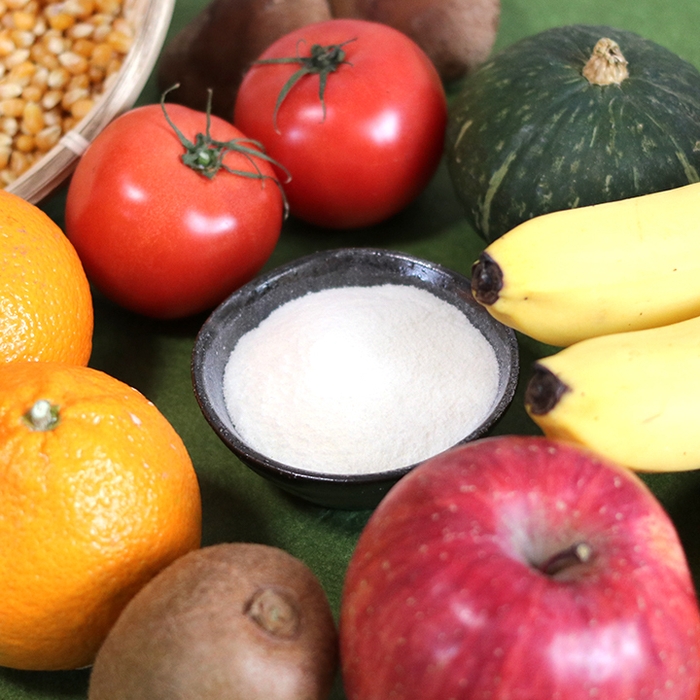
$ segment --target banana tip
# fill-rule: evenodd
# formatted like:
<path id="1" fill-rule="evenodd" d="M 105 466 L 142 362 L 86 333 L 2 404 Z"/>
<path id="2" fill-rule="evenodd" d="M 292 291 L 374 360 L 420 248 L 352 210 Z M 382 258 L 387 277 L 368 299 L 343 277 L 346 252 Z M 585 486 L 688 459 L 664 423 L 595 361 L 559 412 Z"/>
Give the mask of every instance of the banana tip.
<path id="1" fill-rule="evenodd" d="M 535 363 L 532 375 L 526 387 L 525 394 L 525 407 L 531 415 L 545 415 L 555 408 L 564 394 L 571 389 L 551 371 L 538 363 Z"/>
<path id="2" fill-rule="evenodd" d="M 472 267 L 471 287 L 473 296 L 480 304 L 488 306 L 493 304 L 498 300 L 500 292 L 503 286 L 503 274 L 501 269 L 497 262 L 487 253 L 483 252 Z"/>

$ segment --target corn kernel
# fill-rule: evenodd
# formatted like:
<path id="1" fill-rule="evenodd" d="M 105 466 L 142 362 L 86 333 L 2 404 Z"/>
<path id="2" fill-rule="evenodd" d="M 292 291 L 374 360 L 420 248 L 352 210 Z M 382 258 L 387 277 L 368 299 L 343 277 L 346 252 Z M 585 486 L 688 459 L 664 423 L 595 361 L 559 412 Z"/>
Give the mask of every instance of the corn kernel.
<path id="1" fill-rule="evenodd" d="M 114 48 L 109 43 L 103 42 L 95 45 L 91 58 L 91 65 L 98 67 L 105 70 L 114 56 Z"/>
<path id="2" fill-rule="evenodd" d="M 50 51 L 49 51 L 47 47 L 40 43 L 36 43 L 32 48 L 30 53 L 30 57 L 37 65 L 51 70 L 59 67 L 60 64 L 56 55 Z"/>
<path id="3" fill-rule="evenodd" d="M 24 86 L 28 85 L 36 71 L 36 66 L 31 60 L 27 60 L 12 67 L 7 75 L 8 80 Z"/>
<path id="4" fill-rule="evenodd" d="M 60 90 L 49 90 L 45 92 L 41 100 L 41 104 L 44 109 L 48 112 L 53 109 L 60 104 L 64 93 Z"/>
<path id="5" fill-rule="evenodd" d="M 65 88 L 66 91 L 71 91 L 75 89 L 81 89 L 88 90 L 91 86 L 90 79 L 87 72 L 81 74 L 72 76 Z"/>
<path id="6" fill-rule="evenodd" d="M 49 72 L 47 68 L 38 64 L 34 73 L 31 78 L 30 85 L 38 87 L 42 89 L 42 91 L 45 90 L 48 84 L 48 78 Z"/>
<path id="7" fill-rule="evenodd" d="M 63 4 L 63 11 L 77 18 L 84 19 L 92 15 L 95 11 L 95 4 L 94 0 L 66 0 Z"/>
<path id="8" fill-rule="evenodd" d="M 19 129 L 19 123 L 16 118 L 12 117 L 4 117 L 0 119 L 0 128 L 1 132 L 10 136 L 14 136 L 18 133 Z"/>
<path id="9" fill-rule="evenodd" d="M 114 57 L 109 63 L 106 69 L 106 79 L 115 74 L 120 70 L 122 63 L 121 59 Z"/>
<path id="10" fill-rule="evenodd" d="M 19 97 L 22 95 L 23 89 L 21 85 L 15 82 L 2 82 L 0 85 L 0 100 L 6 100 Z"/>
<path id="11" fill-rule="evenodd" d="M 89 58 L 91 57 L 94 51 L 96 43 L 87 39 L 78 39 L 73 42 L 72 51 L 77 54 L 84 57 Z"/>
<path id="12" fill-rule="evenodd" d="M 43 112 L 40 105 L 36 102 L 27 102 L 22 115 L 21 129 L 25 134 L 34 135 L 40 132 L 45 127 Z"/>
<path id="13" fill-rule="evenodd" d="M 71 106 L 70 111 L 71 116 L 77 120 L 80 120 L 88 114 L 94 106 L 94 100 L 87 98 L 77 99 Z"/>
<path id="14" fill-rule="evenodd" d="M 26 86 L 23 90 L 21 94 L 22 98 L 31 103 L 39 103 L 44 95 L 44 89 L 40 86 L 31 84 Z"/>
<path id="15" fill-rule="evenodd" d="M 114 19 L 112 15 L 104 13 L 98 11 L 93 14 L 87 21 L 94 25 L 95 27 L 102 26 L 108 26 L 111 28 Z"/>
<path id="16" fill-rule="evenodd" d="M 61 105 L 65 111 L 70 112 L 72 105 L 77 101 L 88 97 L 88 91 L 84 89 L 76 88 L 78 89 L 71 90 L 64 93 L 61 101 Z"/>
<path id="17" fill-rule="evenodd" d="M 16 98 L 12 98 L 0 100 L 0 113 L 4 116 L 17 118 L 21 117 L 25 106 L 25 101 L 18 97 Z"/>
<path id="18" fill-rule="evenodd" d="M 57 56 L 67 51 L 70 46 L 70 41 L 62 36 L 57 36 L 53 34 L 46 33 L 42 39 L 42 41 L 46 49 Z"/>
<path id="19" fill-rule="evenodd" d="M 59 67 L 50 71 L 48 78 L 48 87 L 52 89 L 61 89 L 67 85 L 71 77 L 69 71 L 62 67 Z"/>
<path id="20" fill-rule="evenodd" d="M 115 49 L 119 54 L 126 54 L 129 50 L 133 42 L 132 37 L 120 31 L 111 31 L 106 38 L 107 43 Z"/>
<path id="21" fill-rule="evenodd" d="M 12 152 L 11 147 L 6 147 L 2 146 L 4 147 L 0 147 L 0 169 L 4 169 L 8 167 L 10 158 Z"/>
<path id="22" fill-rule="evenodd" d="M 59 55 L 59 62 L 64 68 L 72 74 L 86 73 L 88 66 L 88 60 L 84 57 L 72 51 L 67 51 Z"/>
<path id="23" fill-rule="evenodd" d="M 46 33 L 47 29 L 47 22 L 43 16 L 37 17 L 32 31 L 36 37 L 42 36 Z"/>
<path id="24" fill-rule="evenodd" d="M 121 8 L 121 0 L 95 0 L 95 7 L 97 12 L 109 15 L 117 15 Z"/>
<path id="25" fill-rule="evenodd" d="M 114 19 L 112 25 L 112 29 L 117 32 L 119 32 L 129 37 L 133 38 L 134 34 L 134 28 L 132 24 L 123 17 L 118 17 Z"/>
<path id="26" fill-rule="evenodd" d="M 60 31 L 64 31 L 71 28 L 76 22 L 75 18 L 69 14 L 64 12 L 58 12 L 60 13 L 48 15 L 48 22 L 50 27 Z"/>
<path id="27" fill-rule="evenodd" d="M 9 185 L 59 142 L 63 134 L 72 129 L 90 112 L 99 96 L 111 88 L 122 65 L 123 56 L 131 49 L 135 28 L 123 13 L 127 10 L 127 0 L 0 0 L 0 188 Z"/>
<path id="28" fill-rule="evenodd" d="M 34 28 L 37 19 L 36 15 L 24 10 L 20 10 L 12 12 L 12 23 L 16 30 L 32 32 Z"/>
<path id="29" fill-rule="evenodd" d="M 2 31 L 0 34 L 0 58 L 4 58 L 12 54 L 17 48 L 14 43 L 10 35 L 9 31 Z"/>
<path id="30" fill-rule="evenodd" d="M 33 135 L 27 134 L 19 134 L 15 139 L 14 143 L 14 147 L 19 151 L 26 154 L 31 153 L 35 148 L 35 139 Z"/>
<path id="31" fill-rule="evenodd" d="M 108 68 L 102 87 L 103 92 L 106 92 L 110 90 L 117 79 L 119 74 L 118 70 L 110 72 Z"/>
<path id="32" fill-rule="evenodd" d="M 73 40 L 84 39 L 92 38 L 95 29 L 94 25 L 88 22 L 78 22 L 66 32 L 66 36 Z"/>
<path id="33" fill-rule="evenodd" d="M 16 47 L 23 49 L 28 49 L 32 47 L 35 42 L 36 38 L 32 31 L 13 29 L 10 35 Z"/>
<path id="34" fill-rule="evenodd" d="M 105 70 L 96 66 L 91 64 L 88 69 L 86 75 L 88 76 L 90 83 L 95 84 L 100 84 L 104 81 L 105 77 Z"/>
<path id="35" fill-rule="evenodd" d="M 30 50 L 27 48 L 16 48 L 11 54 L 5 57 L 5 64 L 7 68 L 11 68 L 17 65 L 26 61 L 30 58 Z"/>
<path id="36" fill-rule="evenodd" d="M 27 156 L 25 153 L 15 149 L 11 154 L 9 167 L 12 173 L 18 176 L 27 170 L 30 164 Z"/>
<path id="37" fill-rule="evenodd" d="M 46 110 L 44 114 L 44 121 L 47 126 L 53 126 L 57 125 L 60 127 L 62 120 L 63 116 L 60 107 L 60 96 L 58 102 L 52 108 L 47 108 L 42 104 Z"/>
<path id="38" fill-rule="evenodd" d="M 46 152 L 55 146 L 58 142 L 61 136 L 61 127 L 57 124 L 46 127 L 36 135 L 35 140 L 37 149 L 42 152 Z"/>

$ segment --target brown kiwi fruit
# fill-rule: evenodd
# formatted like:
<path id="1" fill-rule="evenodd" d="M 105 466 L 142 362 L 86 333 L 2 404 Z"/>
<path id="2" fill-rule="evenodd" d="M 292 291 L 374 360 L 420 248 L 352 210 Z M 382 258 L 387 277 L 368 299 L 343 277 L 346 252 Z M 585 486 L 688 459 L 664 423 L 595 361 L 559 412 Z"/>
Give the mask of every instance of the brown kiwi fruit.
<path id="1" fill-rule="evenodd" d="M 500 0 L 329 0 L 334 17 L 353 17 L 387 24 L 411 37 L 426 53 L 436 67 L 443 81 L 447 83 L 455 81 L 472 71 L 487 58 L 494 44 L 500 19 Z"/>
<path id="2" fill-rule="evenodd" d="M 159 90 L 164 91 L 176 84 L 181 86 L 169 94 L 169 99 L 202 111 L 207 107 L 208 88 L 212 89 L 212 113 L 231 121 L 238 87 L 253 61 L 272 43 L 290 31 L 312 23 L 335 18 L 356 18 L 388 24 L 411 37 L 426 53 L 435 65 L 443 81 L 452 82 L 471 72 L 487 58 L 494 44 L 500 17 L 500 0 L 212 0 L 205 8 L 167 44 L 160 59 L 157 74 Z"/>
<path id="3" fill-rule="evenodd" d="M 186 554 L 161 572 L 136 594 L 121 614 L 98 653 L 90 675 L 88 700 L 299 700 L 327 700 L 338 664 L 337 631 L 326 595 L 316 576 L 304 563 L 279 548 L 259 544 L 229 543 L 209 546 Z"/>
<path id="4" fill-rule="evenodd" d="M 160 58 L 157 73 L 159 90 L 164 91 L 176 84 L 180 87 L 169 94 L 169 99 L 201 111 L 206 109 L 209 87 L 212 91 L 212 113 L 230 121 L 237 92 L 243 77 L 253 61 L 273 42 L 288 32 L 310 23 L 331 19 L 331 14 L 327 0 L 213 0 L 167 44 Z"/>

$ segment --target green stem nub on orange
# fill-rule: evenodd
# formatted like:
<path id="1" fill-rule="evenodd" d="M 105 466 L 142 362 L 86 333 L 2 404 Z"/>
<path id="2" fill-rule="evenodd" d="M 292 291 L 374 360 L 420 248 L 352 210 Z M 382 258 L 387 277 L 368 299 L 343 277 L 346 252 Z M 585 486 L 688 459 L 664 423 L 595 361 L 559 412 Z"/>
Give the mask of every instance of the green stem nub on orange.
<path id="1" fill-rule="evenodd" d="M 60 421 L 59 411 L 59 407 L 44 399 L 39 399 L 33 405 L 23 416 L 24 421 L 28 424 L 31 429 L 35 431 L 46 431 L 54 429 Z"/>

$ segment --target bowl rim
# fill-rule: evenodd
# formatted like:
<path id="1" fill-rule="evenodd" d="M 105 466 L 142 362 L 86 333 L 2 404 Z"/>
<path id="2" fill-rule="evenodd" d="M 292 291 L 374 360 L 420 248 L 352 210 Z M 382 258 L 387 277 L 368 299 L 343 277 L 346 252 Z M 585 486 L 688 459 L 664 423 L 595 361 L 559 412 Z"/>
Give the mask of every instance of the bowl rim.
<path id="1" fill-rule="evenodd" d="M 242 462 L 262 475 L 297 483 L 370 485 L 397 480 L 425 461 L 378 472 L 348 473 L 331 473 L 300 469 L 277 461 L 253 449 L 228 427 L 207 399 L 207 392 L 203 377 L 206 354 L 216 336 L 213 331 L 230 308 L 248 297 L 264 292 L 265 288 L 297 271 L 324 259 L 346 255 L 356 260 L 358 255 L 364 258 L 383 257 L 417 266 L 447 278 L 464 287 L 471 288 L 471 281 L 464 275 L 443 265 L 396 250 L 371 247 L 343 247 L 317 251 L 292 260 L 258 276 L 234 292 L 213 310 L 197 333 L 191 357 L 191 370 L 194 394 L 202 412 L 218 436 Z M 503 333 L 504 345 L 509 352 L 508 372 L 502 392 L 498 394 L 489 415 L 473 430 L 449 449 L 465 444 L 485 435 L 498 421 L 514 397 L 518 382 L 520 364 L 519 349 L 515 332 L 489 315 L 482 317 Z"/>

